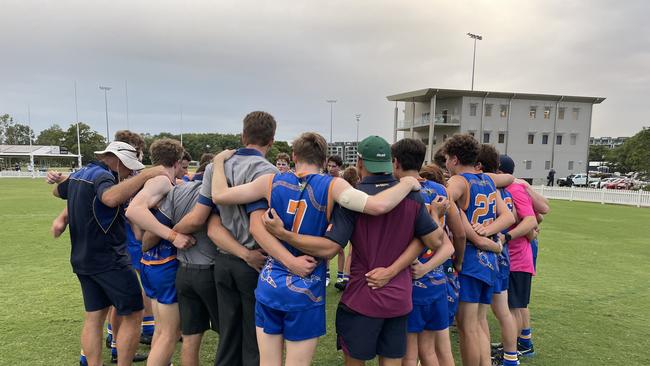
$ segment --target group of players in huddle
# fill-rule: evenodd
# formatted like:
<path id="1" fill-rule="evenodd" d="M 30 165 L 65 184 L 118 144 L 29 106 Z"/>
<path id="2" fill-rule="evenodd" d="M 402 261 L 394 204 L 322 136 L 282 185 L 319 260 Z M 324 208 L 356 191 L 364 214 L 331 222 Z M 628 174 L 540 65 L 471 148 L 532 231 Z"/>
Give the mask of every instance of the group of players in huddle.
<path id="1" fill-rule="evenodd" d="M 141 164 L 144 141 L 134 133 L 122 130 L 104 151 L 95 152 L 98 159 L 66 178 L 55 172 L 48 174 L 48 182 L 57 184 L 53 194 L 68 200 L 66 209 L 53 221 L 54 236 L 59 236 L 69 224 L 72 245 L 71 264 L 80 281 L 86 313 L 82 335 L 82 365 L 101 365 L 103 325 L 110 310 L 114 362 L 130 366 L 145 327 L 156 320 L 147 364 L 169 366 L 177 343 L 182 338 L 182 365 L 198 365 L 202 334 L 210 328 L 220 334 L 215 365 L 298 365 L 311 365 L 319 337 L 326 335 L 325 300 L 329 278 L 328 259 L 340 255 L 336 286 L 343 291 L 336 313 L 337 348 L 343 351 L 345 365 L 361 365 L 377 356 L 381 365 L 454 365 L 448 327 L 455 323 L 459 331 L 461 359 L 464 365 L 517 365 L 520 355 L 534 355 L 528 309 L 538 227 L 549 203 L 524 181 L 513 178 L 514 161 L 468 135 L 453 135 L 437 152 L 434 163 L 423 166 L 428 149 L 421 141 L 405 138 L 391 145 L 379 136 L 371 136 L 358 143 L 358 162 L 338 176 L 342 163 L 339 157 L 327 157 L 327 141 L 317 133 L 303 133 L 292 142 L 292 155 L 279 155 L 275 167 L 264 158 L 274 142 L 276 122 L 268 112 L 252 112 L 243 119 L 242 148 L 203 157 L 198 172 L 189 179 L 186 168 L 191 159 L 177 140 L 159 139 L 150 146 L 151 169 Z M 501 328 L 501 343 L 491 345 L 487 315 L 490 304 Z M 142 318 L 146 299 L 150 299 L 153 317 Z M 346 245 L 351 245 L 347 260 L 341 258 Z"/>

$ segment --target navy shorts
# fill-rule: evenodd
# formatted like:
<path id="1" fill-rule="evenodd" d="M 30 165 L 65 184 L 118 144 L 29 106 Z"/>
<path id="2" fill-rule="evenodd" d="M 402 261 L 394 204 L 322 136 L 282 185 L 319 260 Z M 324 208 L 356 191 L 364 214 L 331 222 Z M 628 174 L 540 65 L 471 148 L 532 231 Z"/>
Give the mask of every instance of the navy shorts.
<path id="1" fill-rule="evenodd" d="M 339 303 L 336 316 L 337 348 L 354 359 L 367 361 L 373 359 L 378 355 L 389 358 L 403 358 L 406 352 L 407 322 L 408 315 L 391 318 L 379 318 L 367 317 L 352 310 L 343 304 Z"/>
<path id="2" fill-rule="evenodd" d="M 76 274 L 80 282 L 86 312 L 92 312 L 101 310 L 114 305 L 118 315 L 127 315 L 144 309 L 140 285 L 135 272 L 130 266 L 125 268 L 91 275 Z"/>
<path id="3" fill-rule="evenodd" d="M 264 333 L 275 335 L 279 334 L 283 335 L 284 339 L 290 341 L 301 341 L 326 335 L 325 306 L 317 306 L 305 310 L 295 311 L 286 311 L 274 309 L 263 304 L 258 301 L 255 306 L 255 322 L 256 326 L 263 329 Z"/>
<path id="4" fill-rule="evenodd" d="M 446 329 L 449 327 L 449 313 L 447 296 L 443 296 L 436 299 L 431 303 L 426 305 L 413 305 L 413 309 L 408 316 L 407 323 L 407 331 L 410 333 L 419 333 L 425 330 L 432 331 L 438 331 Z"/>
<path id="5" fill-rule="evenodd" d="M 459 298 L 461 302 L 472 303 L 491 304 L 493 292 L 493 286 L 473 277 L 461 274 L 459 274 L 460 294 Z"/>
<path id="6" fill-rule="evenodd" d="M 140 275 L 141 275 L 142 286 L 148 298 L 153 299 L 162 304 L 172 304 L 177 302 L 177 295 L 175 283 L 178 264 L 178 260 L 172 260 L 172 261 L 159 265 L 147 265 L 143 264 Z"/>
<path id="7" fill-rule="evenodd" d="M 531 288 L 532 274 L 525 272 L 510 272 L 510 278 L 508 296 L 508 302 L 509 308 L 527 308 L 530 300 Z"/>

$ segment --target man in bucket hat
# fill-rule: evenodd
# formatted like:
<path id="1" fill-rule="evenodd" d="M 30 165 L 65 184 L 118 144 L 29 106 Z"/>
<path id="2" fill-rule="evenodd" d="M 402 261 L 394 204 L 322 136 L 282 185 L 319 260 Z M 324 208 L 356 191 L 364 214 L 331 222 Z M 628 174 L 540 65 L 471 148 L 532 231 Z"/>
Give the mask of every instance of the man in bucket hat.
<path id="1" fill-rule="evenodd" d="M 86 313 L 81 338 L 81 343 L 89 365 L 101 365 L 102 331 L 103 322 L 111 304 L 122 319 L 117 341 L 119 355 L 118 365 L 131 365 L 139 340 L 143 306 L 139 283 L 130 263 L 126 248 L 125 220 L 123 206 L 144 184 L 149 179 L 166 173 L 163 167 L 156 167 L 144 170 L 136 176 L 126 180 L 133 171 L 143 170 L 144 166 L 138 159 L 137 150 L 127 143 L 116 141 L 108 145 L 105 150 L 95 152 L 98 159 L 73 174 L 66 180 L 55 187 L 53 194 L 66 200 L 71 241 L 71 264 L 80 281 Z"/>

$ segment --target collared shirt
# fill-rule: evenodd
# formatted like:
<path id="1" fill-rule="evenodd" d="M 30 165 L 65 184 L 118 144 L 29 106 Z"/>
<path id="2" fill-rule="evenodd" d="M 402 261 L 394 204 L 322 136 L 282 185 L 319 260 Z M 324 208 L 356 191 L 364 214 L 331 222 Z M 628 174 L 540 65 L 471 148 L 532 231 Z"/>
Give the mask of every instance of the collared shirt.
<path id="1" fill-rule="evenodd" d="M 275 166 L 266 160 L 258 150 L 249 148 L 241 148 L 229 159 L 225 163 L 224 169 L 227 180 L 228 186 L 235 186 L 251 182 L 261 175 L 270 174 L 275 174 L 279 172 Z M 237 241 L 249 249 L 253 249 L 259 247 L 250 233 L 249 228 L 249 214 L 254 211 L 268 208 L 268 204 L 265 199 L 246 205 L 217 205 L 220 212 L 223 226 L 230 232 Z M 212 207 L 211 187 L 211 183 L 213 172 L 213 165 L 209 164 L 206 168 L 204 175 L 203 185 L 200 192 L 198 203 Z M 226 252 L 219 249 L 220 252 Z"/>
<path id="2" fill-rule="evenodd" d="M 354 248 L 351 261 L 350 280 L 340 301 L 354 311 L 369 317 L 388 318 L 406 315 L 412 310 L 412 295 L 411 274 L 407 267 L 382 288 L 374 290 L 367 285 L 365 274 L 376 267 L 389 267 L 404 251 L 415 236 L 419 237 L 424 236 L 436 230 L 437 226 L 430 216 L 419 192 L 411 192 L 389 213 L 378 216 L 356 213 L 339 206 L 335 208 L 331 224 L 324 236 L 342 245 L 350 240 Z M 374 195 L 399 183 L 392 175 L 376 175 L 365 177 L 356 188 L 370 195 Z"/>
<path id="3" fill-rule="evenodd" d="M 117 178 L 104 162 L 91 162 L 87 166 L 72 174 L 66 182 L 57 187 L 60 198 L 67 199 L 68 217 L 71 241 L 71 264 L 74 272 L 78 274 L 87 275 L 95 274 L 123 268 L 131 265 L 126 246 L 125 219 L 123 205 L 113 208 L 103 205 L 101 199 L 103 194 L 110 188 L 117 184 Z"/>

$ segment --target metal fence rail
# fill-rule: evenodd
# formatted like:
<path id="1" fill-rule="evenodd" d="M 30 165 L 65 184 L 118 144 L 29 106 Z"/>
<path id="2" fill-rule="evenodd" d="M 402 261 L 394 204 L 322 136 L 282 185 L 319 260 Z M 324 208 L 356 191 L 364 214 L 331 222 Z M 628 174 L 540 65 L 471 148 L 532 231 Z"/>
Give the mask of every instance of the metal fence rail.
<path id="1" fill-rule="evenodd" d="M 0 178 L 42 178 L 46 177 L 47 172 L 43 172 L 39 171 L 35 172 L 19 171 L 7 170 L 3 170 L 5 171 L 0 171 Z"/>
<path id="2" fill-rule="evenodd" d="M 650 192 L 642 191 L 601 189 L 573 187 L 561 187 L 533 186 L 535 191 L 550 199 L 555 199 L 575 201 L 593 202 L 628 205 L 640 207 L 650 207 Z"/>

